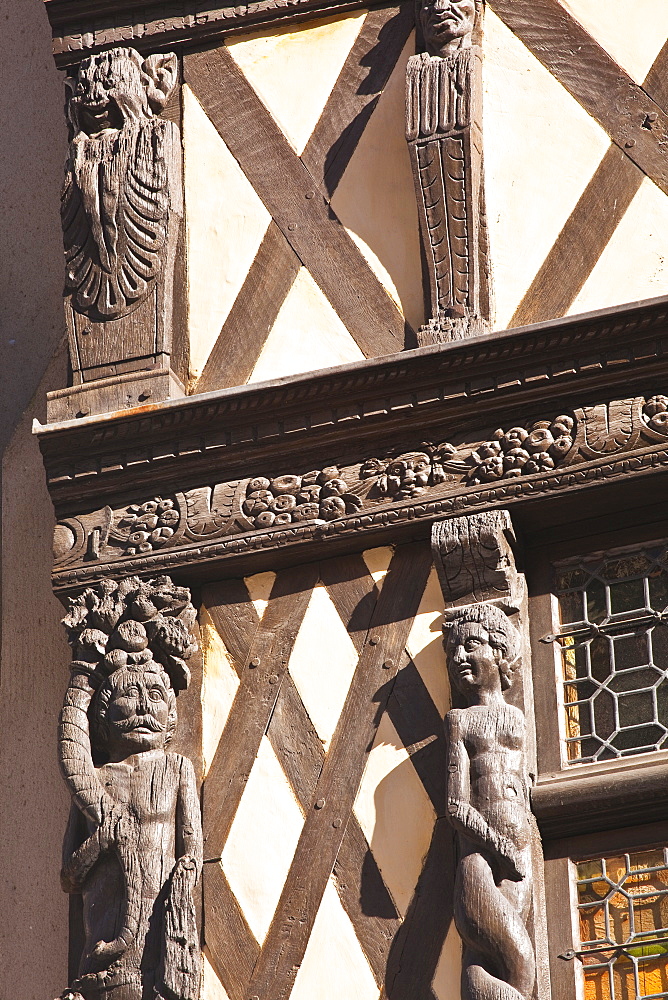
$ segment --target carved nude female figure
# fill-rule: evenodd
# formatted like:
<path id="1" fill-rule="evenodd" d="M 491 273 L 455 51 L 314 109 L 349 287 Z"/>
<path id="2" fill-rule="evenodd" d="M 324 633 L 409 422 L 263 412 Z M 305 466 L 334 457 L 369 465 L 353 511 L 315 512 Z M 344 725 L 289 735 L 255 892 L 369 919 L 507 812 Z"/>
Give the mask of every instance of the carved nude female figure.
<path id="1" fill-rule="evenodd" d="M 459 854 L 455 885 L 455 923 L 465 946 L 461 996 L 467 1000 L 531 1000 L 535 980 L 535 961 L 532 943 L 526 928 L 532 893 L 531 852 L 532 826 L 525 759 L 526 725 L 522 711 L 506 702 L 502 691 L 512 684 L 513 665 L 519 653 L 519 635 L 502 610 L 492 605 L 480 604 L 453 611 L 447 624 L 446 653 L 451 683 L 465 698 L 469 707 L 451 710 L 446 717 L 448 744 L 447 804 L 448 818 L 458 834 Z"/>

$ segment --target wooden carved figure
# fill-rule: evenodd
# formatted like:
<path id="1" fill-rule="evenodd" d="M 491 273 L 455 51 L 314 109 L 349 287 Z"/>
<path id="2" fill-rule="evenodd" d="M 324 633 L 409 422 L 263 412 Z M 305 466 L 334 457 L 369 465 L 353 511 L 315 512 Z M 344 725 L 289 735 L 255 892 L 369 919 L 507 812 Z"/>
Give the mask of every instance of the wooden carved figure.
<path id="1" fill-rule="evenodd" d="M 178 62 L 175 54 L 155 54 L 144 59 L 131 47 L 117 47 L 83 59 L 75 76 L 67 79 L 67 114 L 72 136 L 67 159 L 61 209 L 66 263 L 65 309 L 69 333 L 71 362 L 75 384 L 168 364 L 171 350 L 173 266 L 182 208 L 181 156 L 180 132 L 174 123 L 159 116 L 178 80 Z"/>
<path id="2" fill-rule="evenodd" d="M 491 282 L 484 200 L 481 110 L 481 46 L 483 0 L 417 0 L 418 37 L 424 50 L 409 59 L 407 70 L 406 111 L 406 132 L 416 188 L 425 274 L 425 295 L 429 321 L 417 334 L 421 344 L 453 340 L 488 332 L 491 315 Z"/>
<path id="3" fill-rule="evenodd" d="M 452 709 L 445 718 L 448 741 L 447 815 L 458 836 L 459 851 L 455 883 L 455 922 L 463 943 L 462 1000 L 529 1000 L 533 997 L 536 972 L 533 945 L 526 926 L 532 899 L 532 871 L 531 848 L 534 823 L 530 810 L 528 778 L 525 759 L 526 725 L 522 710 L 506 702 L 503 691 L 510 688 L 519 653 L 520 635 L 501 609 L 491 604 L 475 604 L 446 612 L 445 647 L 451 684 L 467 702 L 467 708 Z"/>
<path id="4" fill-rule="evenodd" d="M 59 727 L 59 761 L 73 801 L 63 848 L 62 885 L 66 892 L 82 894 L 85 940 L 77 979 L 63 996 L 95 1000 L 198 1000 L 200 978 L 200 949 L 192 894 L 202 866 L 202 836 L 198 792 L 193 765 L 187 758 L 166 750 L 177 725 L 176 694 L 188 685 L 189 673 L 185 661 L 196 648 L 189 631 L 195 615 L 187 589 L 175 587 L 168 576 L 145 582 L 130 577 L 118 582 L 106 579 L 74 600 L 64 621 L 75 655 Z"/>

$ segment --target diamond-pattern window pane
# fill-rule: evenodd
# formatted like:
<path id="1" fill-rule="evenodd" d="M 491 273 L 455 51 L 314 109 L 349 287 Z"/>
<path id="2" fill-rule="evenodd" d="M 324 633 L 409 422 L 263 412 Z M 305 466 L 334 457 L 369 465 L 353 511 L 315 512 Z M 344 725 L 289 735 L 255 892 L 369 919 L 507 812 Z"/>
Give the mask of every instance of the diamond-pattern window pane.
<path id="1" fill-rule="evenodd" d="M 583 966 L 585 1000 L 655 1000 L 668 997 L 668 848 L 653 850 L 577 863 L 577 885 L 580 937 L 578 956 Z"/>
<path id="2" fill-rule="evenodd" d="M 619 550 L 560 565 L 557 569 L 557 592 L 559 611 L 567 760 L 571 764 L 610 759 L 668 748 L 668 549 L 664 543 L 641 549 Z"/>

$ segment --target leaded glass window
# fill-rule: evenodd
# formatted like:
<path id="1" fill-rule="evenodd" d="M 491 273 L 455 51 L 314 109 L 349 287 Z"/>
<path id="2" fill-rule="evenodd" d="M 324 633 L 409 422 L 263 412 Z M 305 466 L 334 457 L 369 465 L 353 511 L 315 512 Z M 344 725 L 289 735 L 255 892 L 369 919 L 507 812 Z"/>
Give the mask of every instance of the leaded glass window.
<path id="1" fill-rule="evenodd" d="M 581 944 L 577 956 L 583 967 L 585 1000 L 651 1000 L 668 997 L 668 848 L 585 861 L 577 864 L 577 891 Z"/>
<path id="2" fill-rule="evenodd" d="M 557 569 L 557 593 L 560 623 L 558 638 L 561 650 L 565 739 L 568 763 L 590 762 L 668 748 L 668 547 L 663 544 L 634 550 L 620 550 L 561 564 Z"/>

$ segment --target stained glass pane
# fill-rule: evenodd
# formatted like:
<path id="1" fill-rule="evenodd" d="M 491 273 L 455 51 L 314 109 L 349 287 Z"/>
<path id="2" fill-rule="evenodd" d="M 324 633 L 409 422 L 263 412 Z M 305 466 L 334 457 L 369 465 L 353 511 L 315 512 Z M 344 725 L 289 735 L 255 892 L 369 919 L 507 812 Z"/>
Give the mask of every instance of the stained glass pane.
<path id="1" fill-rule="evenodd" d="M 578 908 L 580 919 L 580 945 L 577 953 L 583 967 L 585 1000 L 655 1000 L 668 996 L 668 848 L 582 862 L 577 865 Z"/>

